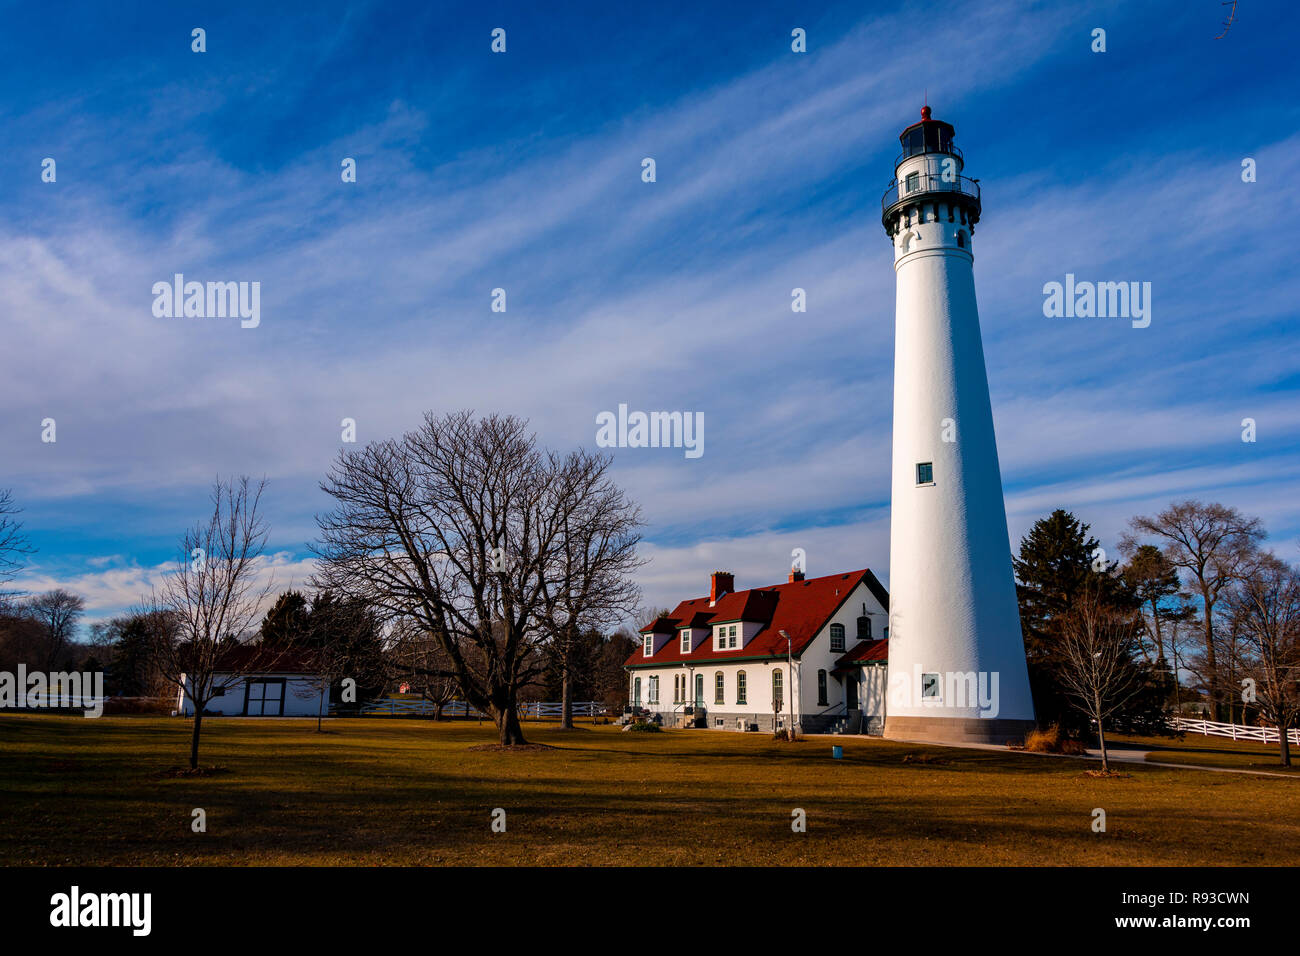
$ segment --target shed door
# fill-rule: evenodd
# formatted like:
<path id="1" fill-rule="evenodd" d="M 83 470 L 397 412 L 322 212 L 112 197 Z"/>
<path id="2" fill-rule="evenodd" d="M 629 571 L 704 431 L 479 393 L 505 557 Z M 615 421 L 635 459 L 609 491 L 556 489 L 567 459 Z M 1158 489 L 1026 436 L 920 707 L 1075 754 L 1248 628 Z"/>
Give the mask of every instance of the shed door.
<path id="1" fill-rule="evenodd" d="M 248 694 L 246 712 L 248 716 L 282 716 L 284 700 L 284 680 L 250 680 L 248 684 Z"/>

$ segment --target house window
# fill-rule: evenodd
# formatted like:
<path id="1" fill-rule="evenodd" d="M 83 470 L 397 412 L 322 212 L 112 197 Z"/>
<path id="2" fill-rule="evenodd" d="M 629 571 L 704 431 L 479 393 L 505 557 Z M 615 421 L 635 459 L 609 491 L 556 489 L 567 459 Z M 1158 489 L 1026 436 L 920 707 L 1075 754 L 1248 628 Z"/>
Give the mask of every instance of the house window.
<path id="1" fill-rule="evenodd" d="M 737 673 L 737 695 L 736 704 L 746 704 L 747 700 L 746 691 L 747 691 L 746 674 L 743 670 Z"/>
<path id="2" fill-rule="evenodd" d="M 695 706 L 700 707 L 704 706 L 704 674 L 695 674 Z"/>
<path id="3" fill-rule="evenodd" d="M 864 615 L 857 617 L 857 638 L 860 640 L 872 640 L 872 629 L 870 616 Z"/>
<path id="4" fill-rule="evenodd" d="M 831 625 L 830 630 L 830 650 L 833 652 L 843 652 L 845 649 L 845 630 L 844 625 L 836 623 Z"/>
<path id="5" fill-rule="evenodd" d="M 689 654 L 691 651 L 691 633 L 689 629 L 685 629 L 681 632 L 680 641 L 680 649 L 682 654 Z"/>
<path id="6" fill-rule="evenodd" d="M 773 670 L 772 683 L 772 693 L 773 707 L 774 711 L 779 711 L 783 705 L 783 672 L 779 669 Z"/>
<path id="7" fill-rule="evenodd" d="M 827 673 L 824 669 L 820 669 L 817 674 L 818 688 L 818 702 L 819 706 L 827 706 L 828 702 L 827 695 Z"/>
<path id="8" fill-rule="evenodd" d="M 725 682 L 723 672 L 717 672 L 715 675 L 715 704 L 720 705 L 724 704 L 725 688 Z"/>
<path id="9" fill-rule="evenodd" d="M 249 680 L 247 688 L 246 714 L 250 716 L 282 716 L 283 709 L 285 682 L 281 679 L 269 679 L 267 680 Z"/>
<path id="10" fill-rule="evenodd" d="M 731 625 L 729 628 L 729 640 L 728 647 L 733 648 L 737 647 L 737 629 L 735 625 Z"/>
<path id="11" fill-rule="evenodd" d="M 937 701 L 941 699 L 939 673 L 923 673 L 921 676 L 921 695 L 923 700 L 933 700 Z"/>
<path id="12" fill-rule="evenodd" d="M 645 657 L 649 657 L 653 656 L 653 634 L 646 634 L 643 643 L 643 654 Z"/>
<path id="13" fill-rule="evenodd" d="M 634 679 L 633 700 L 633 707 L 640 707 L 642 699 L 642 680 L 639 676 Z"/>
<path id="14" fill-rule="evenodd" d="M 921 485 L 932 484 L 934 480 L 933 477 L 933 466 L 932 462 L 927 462 L 923 463 L 918 463 L 916 467 L 916 484 Z"/>
<path id="15" fill-rule="evenodd" d="M 659 704 L 659 676 L 649 676 L 648 697 L 648 704 Z"/>
<path id="16" fill-rule="evenodd" d="M 673 703 L 676 704 L 681 702 L 680 675 L 674 675 L 674 688 Z"/>
<path id="17" fill-rule="evenodd" d="M 907 193 L 911 193 L 919 188 L 919 172 L 912 172 L 907 175 L 905 181 L 905 190 Z"/>

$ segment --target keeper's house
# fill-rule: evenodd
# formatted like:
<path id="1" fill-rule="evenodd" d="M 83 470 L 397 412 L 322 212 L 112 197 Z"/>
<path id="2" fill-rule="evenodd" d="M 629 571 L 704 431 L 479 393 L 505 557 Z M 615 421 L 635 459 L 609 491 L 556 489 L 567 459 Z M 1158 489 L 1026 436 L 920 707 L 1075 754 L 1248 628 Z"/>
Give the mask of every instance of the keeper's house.
<path id="1" fill-rule="evenodd" d="M 804 580 L 802 572 L 792 570 L 787 584 L 736 592 L 732 573 L 713 572 L 709 596 L 682 601 L 671 613 L 640 629 L 641 645 L 624 663 L 629 675 L 629 703 L 635 713 L 658 715 L 666 726 L 770 731 L 788 726 L 792 701 L 795 723 L 802 732 L 880 733 L 883 727 L 887 681 L 888 594 L 869 569 Z"/>

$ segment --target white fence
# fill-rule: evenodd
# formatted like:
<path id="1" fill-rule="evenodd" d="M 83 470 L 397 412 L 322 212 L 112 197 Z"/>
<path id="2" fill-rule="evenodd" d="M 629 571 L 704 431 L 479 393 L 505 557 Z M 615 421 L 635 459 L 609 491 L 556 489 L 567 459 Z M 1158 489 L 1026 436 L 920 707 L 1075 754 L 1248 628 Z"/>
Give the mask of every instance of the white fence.
<path id="1" fill-rule="evenodd" d="M 431 701 L 419 698 L 407 698 L 387 697 L 364 702 L 357 712 L 363 716 L 433 716 L 437 711 L 436 705 Z M 562 702 L 528 702 L 519 704 L 519 717 L 524 718 L 560 718 L 562 711 Z M 461 700 L 453 700 L 442 705 L 441 715 L 448 718 L 471 718 L 486 719 L 488 715 Z M 585 701 L 572 703 L 573 717 L 595 717 L 605 712 L 605 706 L 598 702 Z"/>
<path id="2" fill-rule="evenodd" d="M 563 702 L 528 702 L 519 704 L 521 717 L 544 718 L 548 717 L 559 718 L 562 714 Z M 603 703 L 591 701 L 572 702 L 572 713 L 574 717 L 594 717 L 604 713 L 607 709 Z"/>
<path id="3" fill-rule="evenodd" d="M 1275 744 L 1279 743 L 1279 734 L 1277 728 L 1239 725 L 1202 720 L 1176 717 L 1170 719 L 1169 726 L 1173 729 L 1193 733 L 1230 738 L 1234 740 L 1250 740 Z M 1293 745 L 1300 746 L 1300 729 L 1288 729 L 1288 739 Z"/>
<path id="4" fill-rule="evenodd" d="M 434 702 L 426 699 L 389 697 L 375 699 L 363 702 L 356 712 L 363 716 L 434 716 L 438 709 Z M 488 716 L 463 701 L 455 700 L 444 703 L 441 708 L 442 717 L 470 717 L 482 719 Z"/>

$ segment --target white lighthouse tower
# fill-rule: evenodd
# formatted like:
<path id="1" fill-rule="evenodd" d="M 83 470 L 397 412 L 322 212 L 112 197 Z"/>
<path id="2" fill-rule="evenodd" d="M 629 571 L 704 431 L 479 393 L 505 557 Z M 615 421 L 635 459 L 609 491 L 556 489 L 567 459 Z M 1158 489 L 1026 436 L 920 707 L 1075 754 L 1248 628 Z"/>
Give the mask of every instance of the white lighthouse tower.
<path id="1" fill-rule="evenodd" d="M 891 513 L 889 675 L 884 736 L 914 740 L 1005 742 L 1021 738 L 1033 725 L 1033 711 L 1011 562 L 1010 546 L 973 279 L 972 236 L 982 210 L 978 182 L 963 176 L 964 162 L 950 124 L 932 119 L 927 105 L 919 122 L 903 130 L 894 181 L 882 200 L 884 227 L 893 241 L 897 291 Z"/>

